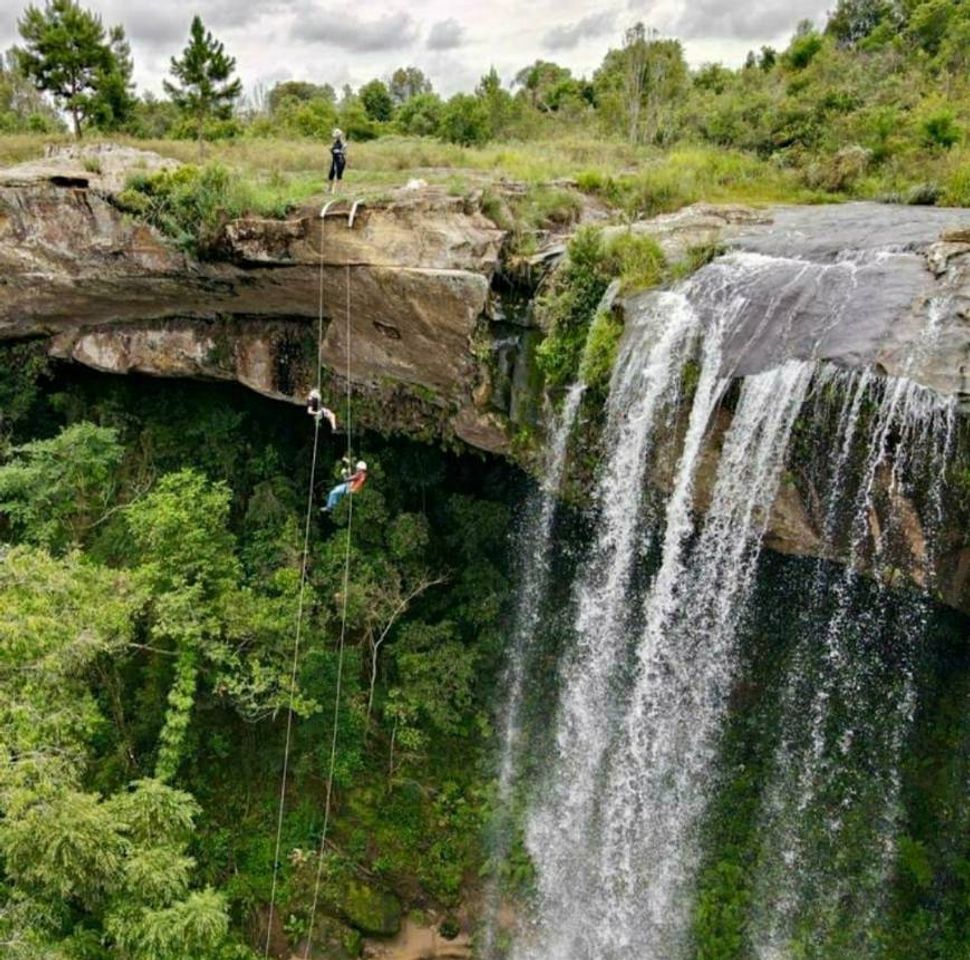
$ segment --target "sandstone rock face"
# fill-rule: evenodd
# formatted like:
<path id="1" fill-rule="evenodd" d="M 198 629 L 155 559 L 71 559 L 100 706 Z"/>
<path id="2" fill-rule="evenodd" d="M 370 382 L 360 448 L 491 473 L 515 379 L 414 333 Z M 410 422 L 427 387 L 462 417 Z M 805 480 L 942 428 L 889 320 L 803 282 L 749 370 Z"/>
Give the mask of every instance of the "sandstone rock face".
<path id="1" fill-rule="evenodd" d="M 51 354 L 108 372 L 236 380 L 267 396 L 300 403 L 316 377 L 318 335 L 326 400 L 338 404 L 350 379 L 360 426 L 430 438 L 455 438 L 490 452 L 507 453 L 510 415 L 536 404 L 523 361 L 540 334 L 514 312 L 504 314 L 493 292 L 505 233 L 462 200 L 425 184 L 413 184 L 377 206 L 360 206 L 351 229 L 349 202 L 302 210 L 284 221 L 249 218 L 225 225 L 218 262 L 199 262 L 185 256 L 157 232 L 121 213 L 110 200 L 132 170 L 154 171 L 172 163 L 128 148 L 75 149 L 0 172 L 0 339 L 47 337 Z M 970 211 L 858 204 L 765 210 L 702 204 L 621 229 L 654 236 L 672 261 L 698 246 L 725 246 L 728 252 L 681 289 L 708 325 L 729 305 L 740 321 L 724 346 L 724 376 L 750 375 L 791 359 L 824 360 L 846 367 L 863 365 L 914 380 L 944 394 L 970 399 Z M 783 482 L 769 519 L 766 544 L 780 552 L 815 556 L 822 550 L 817 513 L 793 482 Z M 946 600 L 970 610 L 970 551 L 955 540 L 944 564 Z M 723 411 L 714 425 L 696 490 L 696 509 L 706 509 L 727 418 Z M 898 502 L 914 569 L 928 547 L 915 510 Z M 628 314 L 648 308 L 652 293 L 626 298 L 616 309 Z M 563 254 L 562 243 L 540 252 L 535 264 L 542 267 Z M 652 480 L 662 489 L 671 482 L 663 467 Z M 668 468 L 676 460 L 678 439 L 671 435 Z"/>
<path id="2" fill-rule="evenodd" d="M 93 157 L 72 152 L 0 173 L 0 339 L 49 336 L 52 354 L 110 372 L 235 379 L 269 396 L 301 402 L 314 382 L 317 335 L 322 333 L 321 360 L 329 382 L 340 388 L 348 375 L 355 389 L 373 399 L 401 390 L 427 407 L 441 435 L 462 437 L 493 452 L 505 450 L 506 432 L 497 412 L 478 409 L 472 395 L 484 375 L 473 348 L 475 335 L 489 324 L 490 288 L 504 234 L 477 212 L 466 212 L 461 200 L 436 189 L 409 191 L 377 208 L 360 207 L 350 229 L 347 201 L 333 205 L 324 220 L 318 208 L 303 210 L 287 221 L 245 220 L 227 224 L 221 244 L 223 260 L 203 263 L 185 257 L 155 231 L 123 214 L 111 202 L 111 193 L 124 184 L 120 169 L 138 164 L 150 171 L 166 164 L 159 158 L 111 152 Z M 381 415 L 361 424 L 380 429 L 403 429 L 403 420 L 383 403 Z"/>
<path id="3" fill-rule="evenodd" d="M 718 244 L 727 248 L 727 262 L 715 265 L 717 291 L 703 289 L 703 284 L 692 284 L 692 304 L 708 325 L 725 309 L 737 309 L 739 318 L 724 351 L 724 373 L 741 376 L 763 371 L 789 359 L 826 360 L 845 366 L 874 365 L 888 374 L 905 376 L 941 393 L 970 398 L 970 210 L 851 203 L 821 207 L 784 207 L 758 212 L 746 208 L 699 205 L 631 227 L 656 239 L 670 259 L 679 259 L 691 247 Z M 651 299 L 649 293 L 629 298 L 625 309 L 636 311 Z"/>
<path id="4" fill-rule="evenodd" d="M 728 252 L 679 288 L 685 306 L 709 334 L 729 315 L 732 322 L 722 344 L 721 375 L 731 378 L 756 374 L 791 360 L 822 361 L 848 368 L 864 367 L 915 382 L 966 405 L 970 386 L 970 211 L 849 204 L 822 208 L 785 208 L 773 210 L 768 221 L 734 212 L 728 218 L 706 208 L 696 208 L 641 226 L 643 233 L 652 230 L 671 255 L 699 242 L 724 244 Z M 819 505 L 788 477 L 781 484 L 766 527 L 766 545 L 779 552 L 799 556 L 819 556 L 826 551 Z M 876 477 L 876 498 L 896 519 L 895 571 L 923 587 L 928 533 L 922 528 L 919 511 L 881 474 Z M 948 604 L 970 611 L 970 579 L 956 509 L 944 529 L 934 534 L 935 587 Z M 696 482 L 694 503 L 698 512 L 708 509 L 722 440 L 731 418 L 721 409 L 712 425 Z M 626 299 L 620 306 L 628 317 L 653 315 L 658 294 L 647 292 Z M 683 430 L 682 424 L 653 482 L 668 490 Z M 885 517 L 874 508 L 868 520 L 876 543 Z"/>

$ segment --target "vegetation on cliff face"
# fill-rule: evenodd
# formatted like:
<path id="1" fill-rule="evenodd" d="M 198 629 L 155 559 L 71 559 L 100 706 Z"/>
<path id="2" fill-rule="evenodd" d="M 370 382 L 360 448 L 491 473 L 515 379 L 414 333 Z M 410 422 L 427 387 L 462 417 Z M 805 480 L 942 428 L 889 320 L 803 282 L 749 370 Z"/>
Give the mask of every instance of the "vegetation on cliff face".
<path id="1" fill-rule="evenodd" d="M 0 760 L 0 935 L 6 956 L 128 957 L 137 960 L 242 958 L 259 939 L 269 897 L 295 617 L 310 432 L 303 412 L 231 388 L 81 377 L 70 383 L 55 380 L 4 424 L 9 454 L 0 467 L 0 713 L 5 734 Z M 394 932 L 403 907 L 442 914 L 454 908 L 482 865 L 479 831 L 489 803 L 483 749 L 489 739 L 489 708 L 502 642 L 506 543 L 513 474 L 415 445 L 366 435 L 355 452 L 370 461 L 372 481 L 355 500 L 344 690 L 339 713 L 335 817 L 320 865 L 319 841 L 335 689 L 347 512 L 311 526 L 308 602 L 295 703 L 296 720 L 286 810 L 275 948 L 305 936 L 317 867 L 323 877 L 317 935 L 340 956 L 359 951 L 361 934 Z M 323 444 L 321 494 L 344 448 L 337 436 Z M 5 347 L 0 366 L 4 380 L 24 376 Z"/>

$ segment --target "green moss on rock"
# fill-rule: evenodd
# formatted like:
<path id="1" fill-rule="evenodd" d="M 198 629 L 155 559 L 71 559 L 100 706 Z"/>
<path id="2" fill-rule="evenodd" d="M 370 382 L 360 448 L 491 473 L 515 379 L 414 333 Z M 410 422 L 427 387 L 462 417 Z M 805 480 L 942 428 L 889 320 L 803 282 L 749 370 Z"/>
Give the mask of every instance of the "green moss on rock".
<path id="1" fill-rule="evenodd" d="M 349 881 L 345 889 L 340 907 L 348 923 L 365 935 L 382 936 L 393 936 L 399 931 L 402 911 L 400 901 L 392 893 L 378 890 L 356 881 Z"/>

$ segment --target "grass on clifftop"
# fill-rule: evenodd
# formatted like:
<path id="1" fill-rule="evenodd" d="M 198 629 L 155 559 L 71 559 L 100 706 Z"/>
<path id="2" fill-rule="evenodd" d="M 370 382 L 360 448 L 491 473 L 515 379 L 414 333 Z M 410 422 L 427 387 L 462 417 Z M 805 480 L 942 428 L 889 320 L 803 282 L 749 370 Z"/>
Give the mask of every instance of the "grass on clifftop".
<path id="1" fill-rule="evenodd" d="M 680 147 L 669 151 L 612 141 L 564 139 L 518 143 L 498 143 L 483 147 L 463 147 L 429 138 L 386 137 L 379 140 L 351 144 L 344 191 L 354 193 L 390 189 L 417 177 L 463 193 L 502 179 L 534 184 L 569 178 L 636 211 L 634 205 L 652 192 L 660 196 L 663 208 L 673 208 L 698 199 L 755 203 L 810 202 L 820 195 L 802 186 L 796 173 L 739 152 L 710 147 Z M 206 161 L 220 164 L 257 186 L 291 187 L 292 202 L 303 202 L 314 190 L 322 196 L 329 162 L 328 145 L 309 141 L 241 139 L 207 145 Z M 46 143 L 70 143 L 69 139 L 18 135 L 0 137 L 0 166 L 42 157 Z M 126 144 L 192 164 L 197 160 L 195 143 L 178 140 L 124 140 Z"/>
<path id="2" fill-rule="evenodd" d="M 825 201 L 832 195 L 804 188 L 795 172 L 742 153 L 709 147 L 683 147 L 667 151 L 618 143 L 567 139 L 466 148 L 427 138 L 390 137 L 352 145 L 343 194 L 375 201 L 417 177 L 461 197 L 480 192 L 484 213 L 516 235 L 515 248 L 529 253 L 530 238 L 538 230 L 567 227 L 578 219 L 582 207 L 581 192 L 595 198 L 622 219 L 651 216 L 700 201 L 754 204 Z M 196 167 L 196 145 L 186 141 L 123 141 L 130 145 L 182 161 L 187 166 L 178 172 L 135 176 L 119 199 L 123 209 L 156 225 L 189 252 L 211 256 L 213 244 L 224 221 L 245 215 L 283 217 L 297 207 L 325 199 L 328 145 L 306 141 L 243 139 L 209 144 L 205 165 Z M 0 136 L 0 164 L 6 165 L 43 156 L 45 144 L 71 141 L 31 136 Z M 523 193 L 505 196 L 490 187 L 510 181 L 526 185 Z M 574 183 L 580 192 L 558 182 Z"/>
<path id="3" fill-rule="evenodd" d="M 811 173 L 739 151 L 706 145 L 682 145 L 666 150 L 611 141 L 566 138 L 465 147 L 419 137 L 389 137 L 352 145 L 343 194 L 375 201 L 415 178 L 444 187 L 454 195 L 482 194 L 482 209 L 500 225 L 517 233 L 516 248 L 529 253 L 529 237 L 539 230 L 567 226 L 578 218 L 583 192 L 612 211 L 615 220 L 649 217 L 701 201 L 753 205 L 832 202 L 848 198 L 956 205 L 970 204 L 970 147 L 907 159 L 902 156 L 836 190 L 819 169 Z M 296 207 L 325 198 L 329 150 L 326 144 L 305 140 L 242 138 L 210 144 L 203 168 L 196 167 L 196 144 L 182 140 L 122 141 L 187 163 L 190 172 L 135 178 L 121 205 L 170 234 L 185 249 L 206 255 L 224 220 L 245 215 L 283 217 Z M 0 136 L 0 166 L 41 157 L 47 144 L 70 141 L 42 136 Z M 526 193 L 511 199 L 490 188 L 507 181 L 525 184 Z"/>

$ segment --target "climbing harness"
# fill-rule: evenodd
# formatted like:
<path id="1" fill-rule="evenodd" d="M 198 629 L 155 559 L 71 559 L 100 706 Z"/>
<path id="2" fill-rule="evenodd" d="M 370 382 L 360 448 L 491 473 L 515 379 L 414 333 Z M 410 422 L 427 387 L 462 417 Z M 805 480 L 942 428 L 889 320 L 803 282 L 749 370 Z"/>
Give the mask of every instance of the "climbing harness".
<path id="1" fill-rule="evenodd" d="M 292 739 L 293 713 L 303 625 L 308 561 L 309 539 L 314 493 L 321 417 L 314 417 L 314 436 L 301 565 L 296 627 L 290 677 L 290 688 L 275 843 L 271 891 L 264 952 L 264 957 L 269 958 L 278 883 L 286 788 Z M 308 959 L 322 879 L 322 868 L 332 804 L 347 621 L 353 514 L 353 496 L 349 500 L 343 580 L 341 626 L 339 642 L 332 731 L 323 825 L 318 854 L 318 861 L 303 960 Z M 346 379 L 346 413 L 347 457 L 352 457 L 351 325 L 351 273 L 349 262 L 345 267 Z M 339 201 L 331 199 L 321 210 L 317 347 L 317 386 L 314 391 L 319 395 L 321 387 L 322 355 L 324 328 L 324 289 L 325 219 L 330 208 Z M 355 200 L 348 214 L 348 228 L 352 228 L 361 201 Z"/>

